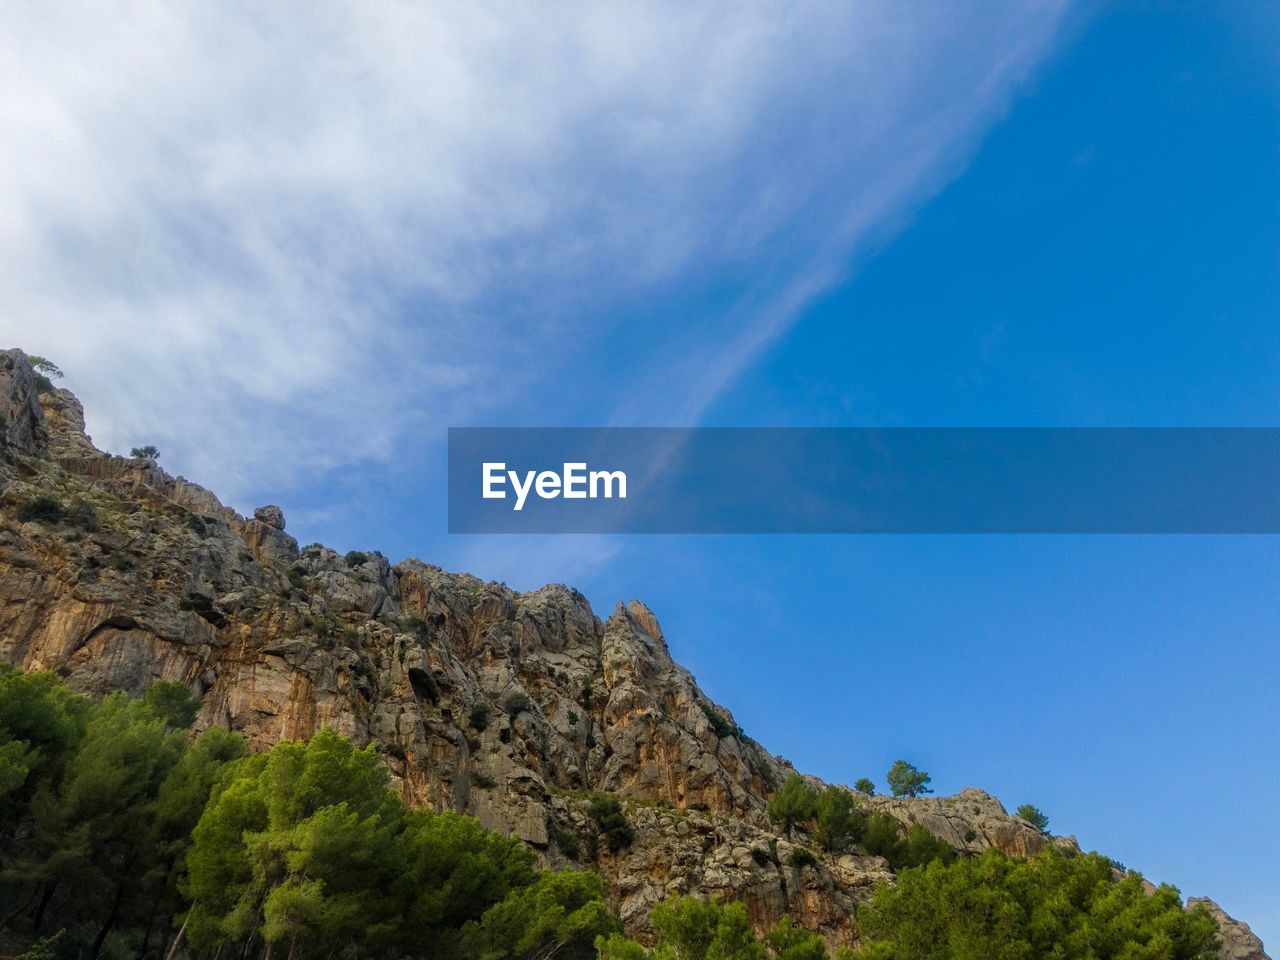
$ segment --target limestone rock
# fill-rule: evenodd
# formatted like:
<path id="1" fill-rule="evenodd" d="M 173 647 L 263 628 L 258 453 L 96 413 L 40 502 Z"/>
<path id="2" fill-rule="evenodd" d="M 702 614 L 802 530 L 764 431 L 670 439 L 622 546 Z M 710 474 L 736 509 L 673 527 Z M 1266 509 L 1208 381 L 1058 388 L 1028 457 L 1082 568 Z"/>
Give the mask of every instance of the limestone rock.
<path id="1" fill-rule="evenodd" d="M 283 511 L 277 505 L 267 505 L 254 509 L 254 519 L 280 531 L 284 531 L 286 526 Z"/>
<path id="2" fill-rule="evenodd" d="M 1188 910 L 1202 905 L 1218 923 L 1220 939 L 1219 956 L 1222 960 L 1268 960 L 1262 942 L 1251 930 L 1248 925 L 1231 917 L 1214 901 L 1208 898 L 1193 898 L 1187 900 Z"/>

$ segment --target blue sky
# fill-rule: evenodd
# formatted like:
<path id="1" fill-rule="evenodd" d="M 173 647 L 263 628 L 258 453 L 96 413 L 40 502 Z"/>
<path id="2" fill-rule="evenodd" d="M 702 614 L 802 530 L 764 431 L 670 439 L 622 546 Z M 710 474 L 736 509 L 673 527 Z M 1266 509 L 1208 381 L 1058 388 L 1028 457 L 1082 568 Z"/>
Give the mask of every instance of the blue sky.
<path id="1" fill-rule="evenodd" d="M 795 10 L 639 7 L 496 15 L 465 5 L 355 19 L 338 8 L 273 8 L 268 22 L 237 12 L 148 11 L 107 23 L 85 9 L 12 8 L 0 70 L 0 107 L 13 134 L 0 150 L 1 329 L 5 339 L 59 360 L 89 409 L 90 433 L 110 450 L 155 441 L 168 467 L 210 486 L 241 509 L 278 501 L 299 539 L 422 558 L 529 589 L 551 579 L 579 585 L 604 616 L 618 599 L 643 598 L 658 614 L 674 652 L 752 734 L 805 769 L 838 782 L 882 774 L 899 755 L 929 770 L 942 793 L 972 784 L 1045 809 L 1054 827 L 1192 895 L 1212 895 L 1274 945 L 1280 938 L 1279 858 L 1280 550 L 1272 537 L 449 537 L 444 531 L 444 429 L 451 425 L 1277 425 L 1280 386 L 1280 17 L 1269 4 L 1004 4 L 961 15 L 955 5 L 870 3 Z"/>

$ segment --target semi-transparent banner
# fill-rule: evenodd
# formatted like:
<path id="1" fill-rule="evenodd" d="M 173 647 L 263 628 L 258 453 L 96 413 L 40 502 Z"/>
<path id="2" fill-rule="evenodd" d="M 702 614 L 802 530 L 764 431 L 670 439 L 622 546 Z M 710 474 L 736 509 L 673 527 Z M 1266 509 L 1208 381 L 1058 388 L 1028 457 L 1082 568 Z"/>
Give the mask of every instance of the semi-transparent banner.
<path id="1" fill-rule="evenodd" d="M 448 516 L 451 533 L 1280 533 L 1280 428 L 456 428 L 449 430 Z"/>

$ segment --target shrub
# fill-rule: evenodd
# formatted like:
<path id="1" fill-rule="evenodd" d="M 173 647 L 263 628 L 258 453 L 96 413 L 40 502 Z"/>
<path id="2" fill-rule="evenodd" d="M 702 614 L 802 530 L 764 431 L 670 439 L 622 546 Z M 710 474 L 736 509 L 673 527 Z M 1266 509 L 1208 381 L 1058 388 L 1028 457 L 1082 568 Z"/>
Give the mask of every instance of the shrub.
<path id="1" fill-rule="evenodd" d="M 529 711 L 532 706 L 530 699 L 523 691 L 513 691 L 508 694 L 504 700 L 504 708 L 507 714 L 513 717 L 517 716 L 519 713 Z"/>
<path id="2" fill-rule="evenodd" d="M 352 550 L 347 553 L 344 558 L 349 568 L 364 565 L 369 559 L 369 555 L 363 551 Z"/>
<path id="3" fill-rule="evenodd" d="M 469 778 L 472 786 L 482 789 L 492 789 L 497 785 L 495 779 L 482 771 L 472 771 Z"/>
<path id="4" fill-rule="evenodd" d="M 904 833 L 902 826 L 894 817 L 885 813 L 874 813 L 868 818 L 863 832 L 862 843 L 864 849 L 870 854 L 884 857 L 894 871 L 938 861 L 948 863 L 955 859 L 955 852 L 951 847 L 922 825 L 914 825 Z"/>
<path id="5" fill-rule="evenodd" d="M 863 777 L 856 780 L 854 786 L 855 790 L 868 796 L 874 796 L 876 789 L 874 782 L 868 778 Z"/>
<path id="6" fill-rule="evenodd" d="M 790 865 L 800 870 L 801 868 L 815 866 L 817 861 L 813 854 L 807 849 L 799 846 L 793 848 L 789 859 Z"/>
<path id="7" fill-rule="evenodd" d="M 20 522 L 37 522 L 47 524 L 56 524 L 62 521 L 63 515 L 63 509 L 61 503 L 56 499 L 50 496 L 39 496 L 22 504 L 17 509 L 17 517 Z"/>
<path id="8" fill-rule="evenodd" d="M 876 812 L 869 816 L 863 830 L 862 845 L 867 854 L 881 856 L 890 862 L 891 866 L 896 862 L 901 854 L 903 841 L 901 824 L 888 813 Z"/>
<path id="9" fill-rule="evenodd" d="M 574 711 L 570 710 L 567 716 L 567 721 L 570 726 L 576 726 L 580 719 L 578 714 Z"/>
<path id="10" fill-rule="evenodd" d="M 487 729 L 490 719 L 490 709 L 487 704 L 482 702 L 474 704 L 469 713 L 468 722 L 470 727 L 477 732 L 482 732 Z"/>
<path id="11" fill-rule="evenodd" d="M 1029 823 L 1042 833 L 1048 833 L 1049 818 L 1044 813 L 1032 804 L 1023 804 L 1017 808 L 1016 815 Z"/>
<path id="12" fill-rule="evenodd" d="M 759 847 L 753 847 L 751 850 L 751 857 L 756 864 L 762 867 L 772 863 L 772 855 L 769 851 Z"/>
<path id="13" fill-rule="evenodd" d="M 562 827 L 556 820 L 550 820 L 548 824 L 548 837 L 566 858 L 575 860 L 579 857 L 581 850 L 581 839 L 578 833 L 570 828 Z"/>
<path id="14" fill-rule="evenodd" d="M 887 780 L 894 797 L 915 797 L 932 792 L 928 785 L 931 779 L 928 774 L 903 760 L 899 759 L 895 761 L 887 775 Z"/>
<path id="15" fill-rule="evenodd" d="M 610 851 L 615 853 L 631 844 L 634 839 L 634 830 L 624 813 L 618 799 L 611 797 L 598 796 L 592 800 L 588 810 L 588 815 L 598 826 Z"/>
<path id="16" fill-rule="evenodd" d="M 789 832 L 794 828 L 795 824 L 813 819 L 817 812 L 818 795 L 815 789 L 797 773 L 792 772 L 777 793 L 769 800 L 767 811 L 770 818 L 780 823 Z"/>
<path id="17" fill-rule="evenodd" d="M 724 739 L 741 735 L 743 732 L 740 727 L 730 722 L 718 711 L 705 702 L 699 701 L 699 706 L 711 725 L 718 739 Z"/>
<path id="18" fill-rule="evenodd" d="M 153 445 L 147 445 L 139 447 L 132 447 L 130 455 L 133 459 L 150 460 L 154 461 L 158 459 L 160 454 L 158 449 Z"/>

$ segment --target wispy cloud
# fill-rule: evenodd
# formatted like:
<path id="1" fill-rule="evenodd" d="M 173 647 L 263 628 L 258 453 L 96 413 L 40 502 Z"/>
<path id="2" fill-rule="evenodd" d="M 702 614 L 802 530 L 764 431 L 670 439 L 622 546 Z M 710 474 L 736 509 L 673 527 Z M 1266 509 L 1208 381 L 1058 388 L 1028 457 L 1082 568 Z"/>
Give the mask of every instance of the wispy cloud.
<path id="1" fill-rule="evenodd" d="M 1063 11 L 1059 1 L 968 5 L 882 1 L 854 5 L 484 4 L 7 4 L 0 19 L 0 257 L 0 339 L 51 355 L 69 369 L 102 445 L 158 442 L 169 464 L 231 496 L 300 482 L 332 468 L 388 457 L 423 432 L 509 410 L 537 379 L 560 374 L 609 332 L 600 306 L 696 286 L 712 275 L 755 275 L 736 308 L 655 335 L 654 361 L 679 351 L 687 362 L 661 365 L 661 381 L 615 397 L 619 420 L 692 421 L 849 263 L 854 254 L 953 173 L 1049 42 Z"/>

